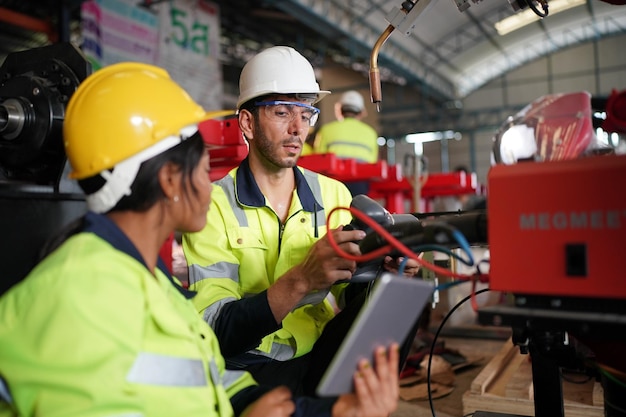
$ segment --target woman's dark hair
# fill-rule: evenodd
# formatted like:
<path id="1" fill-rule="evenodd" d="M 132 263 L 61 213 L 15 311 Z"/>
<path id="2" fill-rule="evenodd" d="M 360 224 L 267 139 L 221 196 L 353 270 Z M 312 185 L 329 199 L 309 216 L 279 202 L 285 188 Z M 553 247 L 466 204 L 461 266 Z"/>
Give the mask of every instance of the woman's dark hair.
<path id="1" fill-rule="evenodd" d="M 131 194 L 122 198 L 110 211 L 116 211 L 129 210 L 141 212 L 147 210 L 157 202 L 165 197 L 158 180 L 158 172 L 165 163 L 171 163 L 180 167 L 182 171 L 184 184 L 190 184 L 192 193 L 197 194 L 197 190 L 189 180 L 193 171 L 206 151 L 202 136 L 197 132 L 186 140 L 164 152 L 142 163 L 135 179 L 131 187 Z M 98 175 L 78 182 L 87 195 L 95 191 L 104 184 L 103 178 Z"/>
<path id="2" fill-rule="evenodd" d="M 157 202 L 165 197 L 158 180 L 158 172 L 164 164 L 171 163 L 180 167 L 182 172 L 182 181 L 185 186 L 183 193 L 186 194 L 188 190 L 186 185 L 189 185 L 194 195 L 197 195 L 198 191 L 190 180 L 193 172 L 206 150 L 202 137 L 198 131 L 193 136 L 168 150 L 146 161 L 141 165 L 136 178 L 131 187 L 131 195 L 122 198 L 111 211 L 131 210 L 136 211 L 146 211 Z"/>
<path id="3" fill-rule="evenodd" d="M 190 188 L 194 195 L 199 192 L 190 179 L 195 168 L 206 151 L 203 139 L 199 132 L 197 132 L 186 140 L 164 152 L 142 163 L 136 177 L 131 187 L 131 195 L 123 197 L 111 211 L 131 210 L 140 212 L 146 211 L 165 196 L 160 186 L 158 178 L 158 171 L 165 163 L 172 163 L 180 167 L 182 171 L 182 180 L 185 185 L 185 194 Z M 39 255 L 40 260 L 53 251 L 71 236 L 82 231 L 84 227 L 84 215 L 69 224 L 45 243 L 41 249 Z M 105 181 L 99 174 L 92 177 L 79 181 L 79 184 L 86 194 L 94 192 L 104 185 Z"/>

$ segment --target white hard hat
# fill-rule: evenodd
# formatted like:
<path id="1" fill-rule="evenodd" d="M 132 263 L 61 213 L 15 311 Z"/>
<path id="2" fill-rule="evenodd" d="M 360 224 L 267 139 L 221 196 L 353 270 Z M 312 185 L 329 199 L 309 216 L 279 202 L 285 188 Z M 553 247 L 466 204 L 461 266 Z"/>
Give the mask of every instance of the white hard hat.
<path id="1" fill-rule="evenodd" d="M 364 108 L 364 100 L 362 96 L 359 92 L 352 90 L 345 92 L 341 97 L 340 101 L 342 110 L 351 111 L 356 113 L 360 113 Z"/>
<path id="2" fill-rule="evenodd" d="M 237 109 L 251 99 L 269 94 L 309 94 L 314 96 L 313 104 L 331 92 L 321 90 L 316 80 L 313 68 L 307 59 L 294 49 L 286 46 L 273 46 L 259 53 L 246 63 L 241 73 L 239 83 L 240 94 L 237 103 Z"/>

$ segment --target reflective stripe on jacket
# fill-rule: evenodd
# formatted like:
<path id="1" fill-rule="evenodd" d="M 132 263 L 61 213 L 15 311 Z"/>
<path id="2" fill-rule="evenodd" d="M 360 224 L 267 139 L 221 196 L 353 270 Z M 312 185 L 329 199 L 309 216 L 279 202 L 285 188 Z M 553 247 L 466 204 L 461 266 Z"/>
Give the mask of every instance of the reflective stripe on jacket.
<path id="1" fill-rule="evenodd" d="M 210 325 L 214 325 L 220 314 L 221 308 L 227 303 L 256 295 L 264 291 L 292 267 L 302 262 L 312 245 L 326 233 L 327 214 L 336 206 L 349 207 L 352 198 L 345 185 L 337 181 L 298 167 L 294 168 L 296 186 L 286 222 L 282 224 L 276 214 L 268 205 L 253 177 L 247 159 L 225 177 L 214 184 L 207 224 L 201 232 L 184 235 L 183 246 L 189 267 L 190 288 L 198 292 L 193 301 Z M 257 348 L 249 353 L 269 357 L 276 360 L 286 360 L 308 353 L 319 336 L 325 325 L 334 315 L 334 311 L 327 298 L 327 290 L 310 294 L 283 320 L 281 328 L 265 337 Z M 341 210 L 334 213 L 330 220 L 330 229 L 350 223 L 352 217 L 349 211 Z M 333 292 L 337 297 L 343 286 L 333 286 Z M 239 329 L 227 329 L 235 333 Z"/>
<path id="2" fill-rule="evenodd" d="M 117 249 L 95 233 L 85 232 L 73 236 L 35 268 L 27 278 L 0 298 L 0 375 L 5 381 L 8 389 L 9 407 L 0 405 L 0 415 L 27 416 L 37 415 L 52 416 L 233 416 L 230 397 L 247 387 L 256 385 L 250 375 L 243 372 L 226 371 L 214 333 L 198 315 L 193 306 L 172 284 L 166 275 L 157 268 L 155 276 L 135 257 Z"/>

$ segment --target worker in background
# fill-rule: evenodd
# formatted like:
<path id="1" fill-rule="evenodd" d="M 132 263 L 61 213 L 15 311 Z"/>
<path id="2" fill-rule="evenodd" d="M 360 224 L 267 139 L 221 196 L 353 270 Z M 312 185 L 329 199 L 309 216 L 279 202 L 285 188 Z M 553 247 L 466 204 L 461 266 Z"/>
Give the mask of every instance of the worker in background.
<path id="1" fill-rule="evenodd" d="M 240 75 L 240 93 L 237 104 L 239 125 L 249 145 L 249 155 L 222 179 L 216 181 L 206 226 L 199 233 L 188 233 L 183 236 L 183 248 L 189 267 L 190 288 L 198 292 L 193 300 L 199 312 L 216 333 L 228 368 L 248 370 L 261 384 L 289 386 L 294 393 L 312 395 L 365 298 L 363 285 L 332 285 L 339 281 L 349 280 L 356 268 L 355 262 L 340 257 L 330 243 L 326 233 L 328 213 L 337 206 L 349 207 L 352 197 L 341 182 L 296 166 L 303 144 L 320 111 L 313 105 L 330 92 L 320 90 L 311 65 L 299 52 L 287 46 L 275 46 L 262 51 L 246 63 Z M 343 226 L 351 222 L 349 211 L 338 211 L 329 221 L 330 232 L 344 251 L 356 255 L 360 253 L 357 242 L 366 235 L 362 230 L 343 230 Z M 344 310 L 335 318 L 334 310 L 327 298 L 330 290 Z M 391 259 L 389 268 L 398 267 Z"/>
<path id="2" fill-rule="evenodd" d="M 266 417 L 307 416 L 386 416 L 397 407 L 397 352 L 393 347 L 387 358 L 384 349 L 379 350 L 374 369 L 362 362 L 355 380 L 356 394 L 327 399 L 294 398 L 286 387 L 271 389 L 258 386 L 249 373 L 226 370 L 215 335 L 197 313 L 189 298 L 193 296 L 174 280 L 157 254 L 164 241 L 176 230 L 191 232 L 203 229 L 211 197 L 209 156 L 196 124 L 211 117 L 159 68 L 139 63 L 121 63 L 97 71 L 80 85 L 68 104 L 64 129 L 65 145 L 73 176 L 85 192 L 89 211 L 50 248 L 51 253 L 21 282 L 0 297 L 0 416 L 229 416 Z"/>
<path id="3" fill-rule="evenodd" d="M 314 148 L 316 153 L 332 153 L 341 158 L 351 158 L 364 163 L 374 163 L 378 161 L 379 151 L 377 142 L 378 136 L 377 131 L 361 120 L 367 116 L 363 97 L 359 92 L 351 90 L 344 92 L 339 101 L 341 118 L 320 127 L 315 140 Z M 369 190 L 369 181 L 351 181 L 346 183 L 353 196 L 359 194 L 367 194 Z"/>

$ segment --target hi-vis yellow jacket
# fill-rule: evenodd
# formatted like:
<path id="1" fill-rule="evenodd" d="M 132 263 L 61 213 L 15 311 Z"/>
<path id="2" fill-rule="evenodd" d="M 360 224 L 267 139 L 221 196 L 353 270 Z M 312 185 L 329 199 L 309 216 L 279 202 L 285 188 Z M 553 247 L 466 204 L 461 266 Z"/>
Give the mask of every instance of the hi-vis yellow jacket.
<path id="1" fill-rule="evenodd" d="M 328 290 L 310 294 L 283 320 L 282 325 L 277 325 L 267 302 L 266 289 L 292 267 L 302 262 L 312 245 L 325 234 L 328 213 L 335 207 L 349 207 L 352 198 L 345 185 L 335 180 L 298 167 L 294 168 L 296 184 L 287 220 L 282 224 L 275 212 L 270 208 L 253 177 L 247 159 L 215 184 L 206 227 L 202 231 L 184 236 L 183 246 L 189 269 L 190 288 L 198 292 L 193 301 L 205 319 L 215 330 L 224 356 L 229 359 L 247 352 L 246 359 L 236 358 L 244 364 L 269 358 L 283 361 L 309 353 L 329 319 L 334 318 L 334 310 L 326 298 Z M 348 210 L 339 210 L 330 217 L 331 229 L 350 223 L 352 216 Z M 338 298 L 344 285 L 333 285 L 333 294 Z"/>
<path id="2" fill-rule="evenodd" d="M 129 417 L 150 416 L 233 416 L 230 398 L 247 387 L 257 386 L 250 375 L 243 372 L 226 371 L 214 333 L 198 315 L 190 301 L 169 281 L 168 276 L 157 268 L 155 276 L 149 272 L 137 251 L 123 233 L 104 217 L 90 213 L 86 216 L 93 229 L 73 236 L 35 268 L 25 280 L 8 291 L 0 300 L 0 416 L 94 416 Z"/>
<path id="3" fill-rule="evenodd" d="M 374 163 L 378 161 L 379 148 L 377 142 L 378 136 L 375 130 L 370 126 L 360 120 L 350 117 L 327 123 L 321 127 L 316 136 L 315 145 L 315 153 L 333 153 L 342 158 L 352 158 L 364 163 Z"/>

